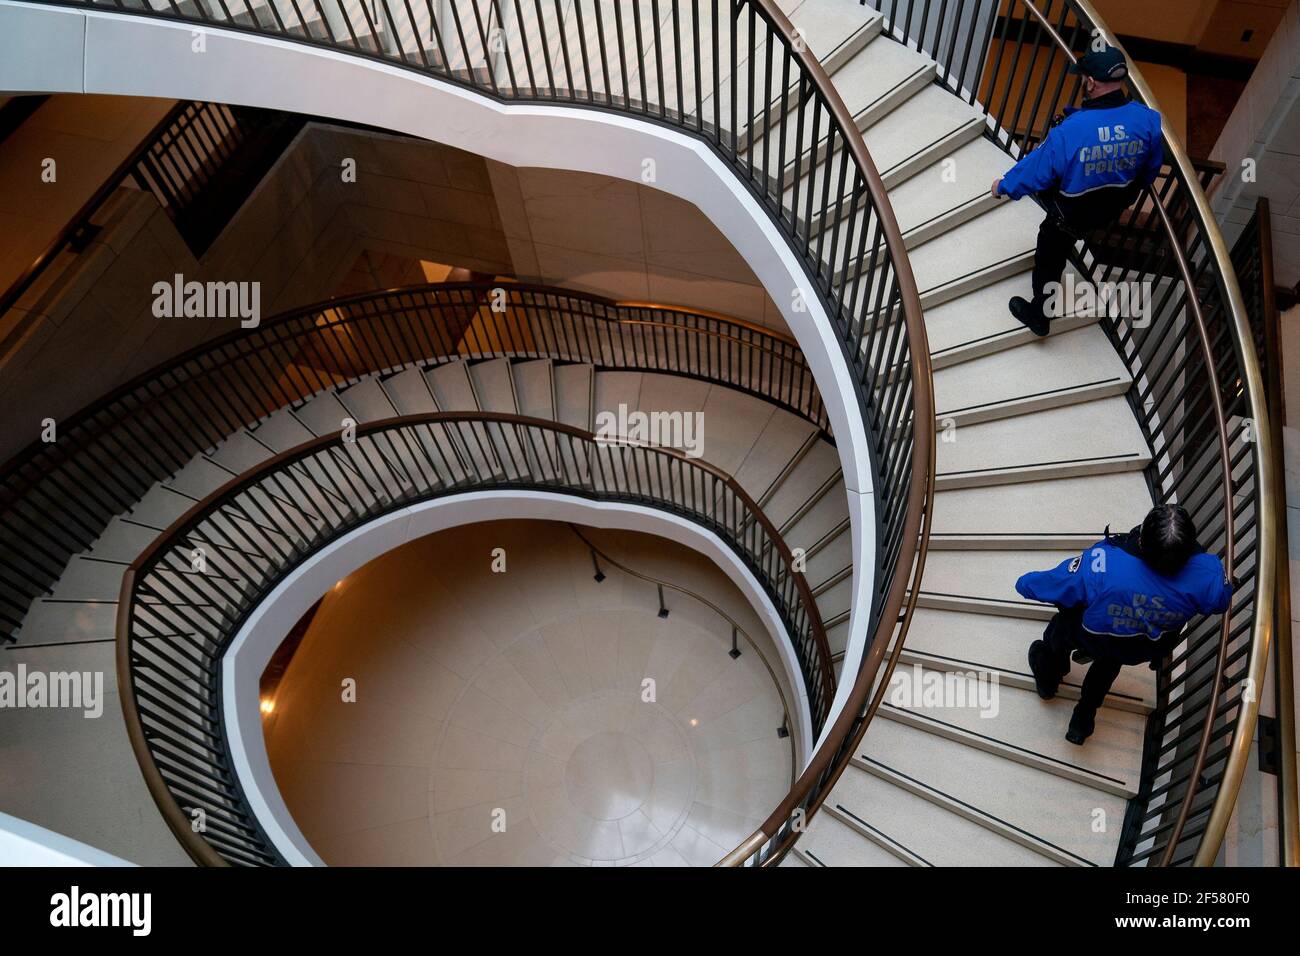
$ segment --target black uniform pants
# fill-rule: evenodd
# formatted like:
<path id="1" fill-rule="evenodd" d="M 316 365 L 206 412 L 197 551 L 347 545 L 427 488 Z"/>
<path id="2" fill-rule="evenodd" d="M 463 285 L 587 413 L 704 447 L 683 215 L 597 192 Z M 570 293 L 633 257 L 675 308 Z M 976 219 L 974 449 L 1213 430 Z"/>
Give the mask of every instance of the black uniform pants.
<path id="1" fill-rule="evenodd" d="M 1048 676 L 1058 679 L 1068 674 L 1071 668 L 1070 653 L 1077 649 L 1094 659 L 1081 683 L 1080 706 L 1094 713 L 1099 709 L 1123 666 L 1159 661 L 1169 654 L 1179 639 L 1180 632 L 1170 632 L 1155 641 L 1140 636 L 1126 637 L 1093 634 L 1084 629 L 1082 622 L 1084 607 L 1061 609 L 1049 622 L 1044 632 L 1045 651 L 1043 668 Z"/>
<path id="2" fill-rule="evenodd" d="M 1039 229 L 1032 277 L 1033 303 L 1044 315 L 1049 285 L 1060 282 L 1072 248 L 1091 231 L 1113 225 L 1137 197 L 1139 190 L 1136 185 L 1101 191 L 1083 197 L 1064 197 L 1054 192 L 1038 193 L 1035 198 L 1044 208 L 1046 215 Z"/>

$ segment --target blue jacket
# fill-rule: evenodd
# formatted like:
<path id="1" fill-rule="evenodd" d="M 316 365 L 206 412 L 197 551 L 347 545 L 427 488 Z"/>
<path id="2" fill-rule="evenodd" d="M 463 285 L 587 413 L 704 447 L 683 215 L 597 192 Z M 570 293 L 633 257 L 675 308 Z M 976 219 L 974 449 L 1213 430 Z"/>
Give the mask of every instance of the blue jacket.
<path id="1" fill-rule="evenodd" d="M 1124 637 L 1139 636 L 1155 640 L 1165 633 L 1179 630 L 1188 620 L 1199 614 L 1220 614 L 1229 608 L 1233 589 L 1218 558 L 1205 552 L 1196 553 L 1177 574 L 1167 577 L 1155 573 L 1135 552 L 1136 533 L 1125 536 L 1107 537 L 1079 555 L 1047 571 L 1026 573 L 1016 581 L 1016 591 L 1026 598 L 1067 607 L 1085 606 L 1083 625 L 1088 632 Z"/>
<path id="2" fill-rule="evenodd" d="M 1050 130 L 1043 142 L 1023 158 L 1003 176 L 999 192 L 1013 199 L 1053 189 L 1067 197 L 1076 197 L 1102 189 L 1118 188 L 1137 181 L 1144 187 L 1154 180 L 1163 162 L 1160 114 L 1137 102 L 1125 100 L 1120 94 L 1109 94 L 1079 108 L 1067 108 L 1064 119 Z"/>

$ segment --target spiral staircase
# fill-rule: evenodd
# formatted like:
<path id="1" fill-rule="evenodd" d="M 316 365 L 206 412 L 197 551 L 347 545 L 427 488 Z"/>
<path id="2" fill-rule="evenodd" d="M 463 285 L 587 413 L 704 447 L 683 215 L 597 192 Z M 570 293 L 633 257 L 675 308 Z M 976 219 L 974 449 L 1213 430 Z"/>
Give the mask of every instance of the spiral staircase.
<path id="1" fill-rule="evenodd" d="M 482 424 L 519 418 L 592 433 L 601 411 L 703 411 L 708 427 L 705 462 L 739 486 L 789 548 L 806 552 L 807 616 L 848 696 L 811 693 L 814 728 L 826 736 L 787 799 L 728 862 L 789 865 L 1099 865 L 1212 860 L 1218 841 L 1201 838 L 1225 816 L 1255 715 L 1227 675 L 1263 672 L 1269 625 L 1253 604 L 1270 600 L 1271 512 L 1264 506 L 1270 465 L 1229 433 L 1229 421 L 1261 421 L 1254 352 L 1242 349 L 1235 278 L 1221 269 L 1198 183 L 1177 161 L 1125 227 L 1140 240 L 1127 260 L 1087 245 L 1071 264 L 1085 282 L 1118 271 L 1151 279 L 1180 332 L 1172 353 L 1156 332 L 1082 314 L 1056 320 L 1049 338 L 1037 341 L 1006 313 L 1007 298 L 1026 292 L 1040 210 L 991 198 L 989 188 L 1044 123 L 1040 104 L 1078 36 L 1102 26 L 1086 3 L 1013 4 L 1025 22 L 1043 26 L 1049 68 L 1028 114 L 998 84 L 1017 83 L 1015 68 L 968 92 L 970 49 L 985 57 L 994 22 L 949 20 L 930 3 L 781 0 L 775 3 L 674 4 L 621 17 L 610 2 L 522 11 L 500 57 L 488 42 L 495 4 L 440 4 L 460 43 L 386 3 L 379 23 L 365 4 L 286 26 L 278 4 L 253 4 L 231 17 L 159 7 L 152 15 L 289 37 L 404 65 L 501 98 L 603 106 L 699 135 L 724 152 L 803 258 L 857 378 L 855 398 L 874 441 L 878 542 L 873 607 L 851 619 L 855 556 L 841 460 L 810 383 L 786 390 L 783 375 L 737 376 L 655 364 L 661 350 L 644 343 L 621 360 L 516 345 L 488 349 L 472 334 L 442 351 L 362 358 L 365 367 L 327 382 L 281 361 L 287 402 L 260 397 L 240 428 L 210 425 L 177 467 L 140 488 L 84 548 L 50 549 L 65 566 L 24 611 L 16 636 L 24 644 L 143 640 L 126 611 L 147 616 L 153 603 L 185 605 L 182 590 L 132 591 L 141 563 L 188 542 L 196 511 L 212 515 L 240 477 L 324 448 L 349 420 L 382 434 L 394 420 L 450 429 L 468 473 L 510 473 L 524 433 Z M 1234 570 L 1246 586 L 1225 622 L 1201 622 L 1164 671 L 1129 669 L 1116 684 L 1085 747 L 1067 745 L 1063 732 L 1082 671 L 1069 675 L 1056 701 L 1038 700 L 1024 655 L 1053 609 L 1018 597 L 1011 586 L 1022 571 L 1051 566 L 1172 497 L 1196 510 L 1207 543 L 1247 556 Z M 991 712 L 898 693 L 937 682 L 960 688 L 997 687 Z M 311 324 L 382 316 L 379 294 L 304 310 Z M 637 34 L 618 92 L 606 57 L 615 24 Z M 419 466 L 392 448 L 378 453 L 398 485 Z M 859 620 L 867 650 L 856 673 L 841 672 Z M 175 774 L 150 781 L 159 806 L 182 799 Z M 157 735 L 136 734 L 137 756 L 159 763 Z M 478 308 L 468 326 L 528 322 Z M 341 461 L 339 467 L 385 489 L 370 466 Z M 687 341 L 706 317 L 695 315 L 666 340 Z M 821 680 L 809 636 L 804 681 Z M 294 501 L 297 510 L 329 507 L 312 496 Z M 259 849 L 233 862 L 276 862 Z M 763 350 L 790 348 L 767 335 Z"/>

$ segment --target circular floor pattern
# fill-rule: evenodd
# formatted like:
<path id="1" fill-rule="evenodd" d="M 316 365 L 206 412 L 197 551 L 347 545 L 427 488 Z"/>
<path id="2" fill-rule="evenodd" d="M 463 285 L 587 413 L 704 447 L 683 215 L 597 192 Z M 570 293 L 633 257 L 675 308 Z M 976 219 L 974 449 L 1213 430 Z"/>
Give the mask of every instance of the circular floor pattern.
<path id="1" fill-rule="evenodd" d="M 694 759 L 687 734 L 669 712 L 632 694 L 596 694 L 571 703 L 534 741 L 526 759 L 523 785 L 532 820 L 541 835 L 570 856 L 572 862 L 592 865 L 637 863 L 665 847 L 680 830 L 694 802 L 696 778 Z"/>
<path id="2" fill-rule="evenodd" d="M 594 582 L 590 554 L 567 527 L 546 522 L 501 522 L 432 535 L 375 560 L 326 596 L 276 693 L 273 717 L 266 724 L 269 756 L 285 802 L 312 848 L 330 865 L 487 866 L 518 865 L 712 865 L 753 831 L 790 788 L 792 764 L 791 740 L 776 733 L 785 718 L 780 693 L 755 649 L 730 658 L 730 625 L 701 603 L 674 599 L 670 616 L 661 620 L 654 586 L 610 569 L 602 583 Z M 762 626 L 732 584 L 704 558 L 650 535 L 608 536 L 602 541 L 632 567 L 664 567 L 686 579 L 758 635 Z M 489 562 L 465 559 L 500 546 L 510 555 L 508 573 L 493 573 Z M 354 703 L 340 703 L 339 683 L 350 678 L 358 689 Z"/>

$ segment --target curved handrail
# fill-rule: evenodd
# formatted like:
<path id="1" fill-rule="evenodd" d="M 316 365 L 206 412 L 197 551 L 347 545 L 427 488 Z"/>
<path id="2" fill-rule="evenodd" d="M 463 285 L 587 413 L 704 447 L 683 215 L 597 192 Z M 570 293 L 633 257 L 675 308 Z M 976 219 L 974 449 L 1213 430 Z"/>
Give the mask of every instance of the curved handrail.
<path id="1" fill-rule="evenodd" d="M 1249 663 L 1241 681 L 1261 688 L 1273 629 L 1269 615 L 1276 581 L 1274 508 L 1279 466 L 1267 448 L 1256 452 L 1231 430 L 1234 419 L 1248 419 L 1253 434 L 1268 434 L 1267 409 L 1247 313 L 1227 248 L 1204 195 L 1204 179 L 1165 117 L 1161 119 L 1168 171 L 1164 187 L 1147 190 L 1146 205 L 1134 210 L 1119 234 L 1139 238 L 1128 254 L 1139 263 L 1105 263 L 1104 251 L 1090 247 L 1095 260 L 1076 262 L 1085 278 L 1116 268 L 1171 278 L 1160 302 L 1161 317 L 1170 317 L 1175 344 L 1167 350 L 1168 330 L 1153 335 L 1115 322 L 1106 329 L 1134 375 L 1135 411 L 1154 448 L 1152 487 L 1164 500 L 1179 500 L 1221 522 L 1228 572 L 1239 572 L 1239 554 L 1256 553 L 1254 599 L 1222 616 L 1210 675 L 1192 684 L 1190 676 L 1203 670 L 1211 655 L 1195 661 L 1191 629 L 1186 651 L 1162 668 L 1158 711 L 1149 722 L 1142 792 L 1129 813 L 1120 858 L 1172 864 L 1182 843 L 1199 837 L 1191 862 L 1209 866 L 1217 854 L 1245 769 L 1258 710 L 1258 692 L 1231 700 L 1226 670 L 1245 650 L 1228 651 L 1241 615 L 1250 614 Z M 880 0 L 896 38 L 928 51 L 941 63 L 941 83 L 973 104 L 981 96 L 992 139 L 1013 156 L 1032 146 L 1061 101 L 1067 79 L 1054 55 L 1076 62 L 1071 42 L 1099 40 L 1123 48 L 1088 0 L 1017 0 L 988 12 L 983 55 L 971 62 L 969 41 L 958 62 L 958 30 L 946 34 L 943 16 L 931 21 L 932 0 Z M 1195 833 L 1187 828 L 1198 797 L 1205 790 L 1204 769 L 1227 756 L 1208 817 Z M 1195 730 L 1170 729 L 1162 722 L 1176 688 L 1180 715 L 1206 709 Z M 1129 59 L 1129 87 L 1139 102 L 1159 107 L 1137 64 Z M 1209 451 L 1200 432 L 1211 431 L 1220 477 L 1216 496 L 1204 485 Z M 1237 713 L 1230 747 L 1211 756 L 1211 743 L 1225 732 L 1222 722 L 1235 705 Z M 1249 455 L 1256 490 L 1243 489 L 1241 464 Z M 1176 317 L 1185 304 L 1192 336 L 1186 336 Z M 1154 225 L 1138 226 L 1140 214 L 1150 208 Z M 1184 288 L 1182 301 L 1172 296 L 1178 281 Z M 1066 103 L 1080 94 L 1077 78 Z M 1174 380 L 1202 376 L 1189 386 Z M 971 34 L 980 23 L 972 12 Z M 1183 211 L 1174 216 L 1175 196 Z"/>
<path id="2" fill-rule="evenodd" d="M 489 0 L 457 0 L 418 8 L 397 0 L 325 0 L 315 5 L 316 20 L 276 4 L 240 13 L 145 0 L 138 9 L 115 0 L 113 13 L 168 19 L 343 51 L 437 78 L 498 100 L 617 111 L 694 136 L 719 155 L 781 231 L 809 278 L 849 367 L 868 438 L 878 544 L 864 634 L 871 643 L 854 678 L 854 699 L 864 699 L 896 630 L 928 528 L 924 515 L 934 481 L 934 421 L 929 354 L 918 292 L 898 223 L 856 122 L 808 45 L 774 0 L 654 1 L 648 19 L 641 3 L 606 5 L 598 0 L 574 0 L 562 11 Z M 801 777 L 799 803 L 815 801 L 826 774 Z M 105 10 L 93 0 L 35 0 L 40 3 Z M 840 754 L 844 739 L 827 739 L 822 744 Z M 519 18 L 503 36 L 505 17 Z"/>
<path id="3" fill-rule="evenodd" d="M 1209 241 L 1218 277 L 1226 294 L 1246 390 L 1257 434 L 1269 435 L 1269 413 L 1264 400 L 1263 380 L 1254 349 L 1250 321 L 1227 247 L 1200 184 L 1199 175 L 1166 115 L 1161 114 L 1162 134 L 1168 156 L 1194 205 L 1198 226 Z M 1214 408 L 1225 501 L 1234 500 L 1233 464 L 1228 426 L 1213 347 L 1191 270 L 1174 225 L 1159 195 L 1147 191 L 1176 258 L 1202 350 Z M 1258 715 L 1260 693 L 1242 695 L 1232 749 L 1212 811 L 1193 861 L 1199 866 L 1211 866 L 1218 853 L 1245 772 Z M 1170 866 L 1198 792 L 1219 708 L 1208 705 L 1187 787 L 1159 863 Z M 1257 516 L 1260 565 L 1257 575 L 1256 608 L 1273 607 L 1275 533 L 1272 507 L 1265 506 Z M 1263 687 L 1272 633 L 1271 616 L 1256 614 L 1250 671 L 1256 687 Z M 1233 614 L 1224 615 L 1210 696 L 1216 702 L 1222 695 Z M 1224 508 L 1225 567 L 1230 577 L 1236 575 L 1235 507 Z M 1265 500 L 1276 494 L 1276 465 L 1267 449 L 1255 459 Z M 1143 103 L 1158 110 L 1159 104 L 1136 62 L 1129 56 L 1129 82 Z M 1124 47 L 1087 0 L 1073 0 L 1109 45 Z M 1021 0 L 1041 19 L 1041 14 L 1030 0 Z"/>
<path id="4" fill-rule="evenodd" d="M 668 580 L 633 569 L 597 546 L 575 525 L 569 523 L 570 531 L 583 542 L 593 555 L 603 559 L 606 564 L 632 577 L 688 597 L 712 611 L 730 626 L 734 637 L 741 637 L 758 656 L 775 687 L 783 709 L 783 726 L 789 727 L 791 712 L 783 687 L 775 669 L 754 639 L 735 618 L 715 602 L 692 589 Z M 792 747 L 790 778 L 792 786 L 796 778 L 795 752 Z"/>
<path id="5" fill-rule="evenodd" d="M 220 670 L 223 655 L 254 609 L 294 570 L 322 547 L 385 515 L 421 502 L 482 489 L 524 488 L 665 508 L 716 533 L 744 562 L 773 601 L 799 657 L 811 698 L 815 684 L 805 655 L 811 648 L 821 655 L 821 672 L 830 670 L 824 631 L 810 588 L 778 530 L 738 482 L 724 471 L 674 449 L 603 438 L 567 424 L 504 413 L 436 413 L 403 416 L 356 426 L 355 433 L 321 436 L 281 453 L 234 478 L 183 514 L 134 561 L 123 577 L 117 624 L 117 670 L 128 734 L 150 792 L 172 830 L 194 860 L 207 865 L 284 863 L 257 821 L 234 770 L 222 723 Z"/>
<path id="6" fill-rule="evenodd" d="M 725 316 L 656 303 L 620 303 L 597 295 L 526 283 L 466 282 L 422 285 L 340 297 L 285 312 L 250 330 L 237 330 L 202 344 L 136 377 L 60 424 L 57 443 L 33 442 L 0 469 L 0 563 L 20 569 L 0 596 L 0 636 L 18 627 L 27 604 L 57 579 L 70 556 L 90 546 L 114 514 L 134 504 L 153 484 L 172 475 L 196 455 L 279 407 L 297 405 L 325 389 L 340 387 L 367 374 L 459 359 L 504 355 L 590 362 L 602 368 L 639 369 L 687 375 L 753 394 L 811 422 L 829 439 L 827 414 L 803 355 L 788 336 Z M 119 464 L 125 455 L 131 463 L 129 474 Z"/>

